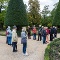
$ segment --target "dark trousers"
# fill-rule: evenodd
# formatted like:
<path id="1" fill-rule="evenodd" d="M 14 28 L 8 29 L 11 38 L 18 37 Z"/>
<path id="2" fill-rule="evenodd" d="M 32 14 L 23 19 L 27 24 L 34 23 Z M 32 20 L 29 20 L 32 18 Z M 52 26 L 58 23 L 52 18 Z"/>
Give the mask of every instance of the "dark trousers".
<path id="1" fill-rule="evenodd" d="M 29 32 L 28 35 L 28 39 L 31 39 L 31 36 Z"/>
<path id="2" fill-rule="evenodd" d="M 13 43 L 13 52 L 16 51 L 17 51 L 17 42 L 13 42 L 12 45 Z"/>
<path id="3" fill-rule="evenodd" d="M 33 36 L 33 40 L 36 40 L 36 33 L 34 33 Z"/>
<path id="4" fill-rule="evenodd" d="M 39 38 L 41 42 L 41 34 L 38 34 L 38 40 L 39 42 Z"/>
<path id="5" fill-rule="evenodd" d="M 53 39 L 53 34 L 50 34 L 50 41 L 54 40 Z"/>
<path id="6" fill-rule="evenodd" d="M 46 36 L 43 36 L 43 44 L 46 43 Z"/>
<path id="7" fill-rule="evenodd" d="M 23 43 L 23 53 L 25 54 L 26 53 L 27 43 Z"/>
<path id="8" fill-rule="evenodd" d="M 57 34 L 54 34 L 54 38 L 58 37 L 57 36 Z"/>

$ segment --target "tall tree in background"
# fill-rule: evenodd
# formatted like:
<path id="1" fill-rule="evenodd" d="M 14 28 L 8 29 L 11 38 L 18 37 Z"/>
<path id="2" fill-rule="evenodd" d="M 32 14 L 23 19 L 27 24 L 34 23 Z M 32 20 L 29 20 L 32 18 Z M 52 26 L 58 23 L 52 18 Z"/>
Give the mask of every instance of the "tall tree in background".
<path id="1" fill-rule="evenodd" d="M 22 26 L 24 26 L 28 25 L 27 16 L 25 6 L 23 2 L 23 0 L 10 0 L 8 6 L 6 16 L 4 23 L 6 26 L 10 25 L 11 26 L 15 25 L 19 28 L 18 29 Z"/>
<path id="2" fill-rule="evenodd" d="M 45 5 L 41 13 L 42 13 L 42 14 L 44 18 L 45 19 L 49 13 L 50 12 L 49 9 L 49 5 Z"/>
<path id="3" fill-rule="evenodd" d="M 54 20 L 55 14 L 58 4 L 59 3 L 57 3 L 53 5 L 54 7 L 52 11 L 51 12 L 51 16 L 52 22 Z"/>
<path id="4" fill-rule="evenodd" d="M 49 5 L 45 5 L 41 13 L 42 13 L 42 15 L 41 22 L 43 26 L 48 26 L 49 28 L 52 24 L 51 23 L 50 14 Z"/>
<path id="5" fill-rule="evenodd" d="M 39 14 L 40 10 L 40 5 L 38 0 L 29 0 L 29 10 L 28 14 L 29 18 L 29 24 L 35 25 L 39 25 L 40 23 L 41 15 Z"/>
<path id="6" fill-rule="evenodd" d="M 53 25 L 58 26 L 60 27 L 60 0 L 59 1 L 55 14 L 55 16 L 53 21 Z"/>
<path id="7" fill-rule="evenodd" d="M 0 0 L 0 29 L 3 29 L 4 25 L 4 21 L 6 13 L 7 7 L 8 6 L 4 3 L 8 3 L 9 0 Z"/>

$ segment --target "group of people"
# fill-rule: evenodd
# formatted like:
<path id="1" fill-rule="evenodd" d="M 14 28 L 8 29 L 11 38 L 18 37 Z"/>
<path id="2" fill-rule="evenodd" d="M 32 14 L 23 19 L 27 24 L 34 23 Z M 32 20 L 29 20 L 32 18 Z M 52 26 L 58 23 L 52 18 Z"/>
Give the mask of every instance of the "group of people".
<path id="1" fill-rule="evenodd" d="M 17 45 L 18 39 L 16 31 L 17 27 L 15 26 L 14 25 L 12 31 L 9 25 L 8 28 L 6 30 L 6 42 L 8 45 L 12 45 L 13 47 L 13 52 L 17 52 Z"/>
<path id="2" fill-rule="evenodd" d="M 48 29 L 48 27 L 45 27 L 40 25 L 39 26 L 38 29 L 35 27 L 35 25 L 33 26 L 33 28 L 30 27 L 30 26 L 28 26 L 27 30 L 24 29 L 23 27 L 21 32 L 21 43 L 23 45 L 23 50 L 22 51 L 23 51 L 23 55 L 28 55 L 28 53 L 26 52 L 26 48 L 27 48 L 27 37 L 28 37 L 28 39 L 31 39 L 31 35 L 33 35 L 33 40 L 36 40 L 37 39 L 37 41 L 40 41 L 43 40 L 43 44 L 45 44 L 45 43 L 49 43 L 49 40 L 52 41 L 53 39 L 54 38 L 57 37 L 57 28 L 54 26 L 49 29 Z M 10 26 L 8 26 L 8 28 L 6 29 L 6 37 L 7 39 L 6 39 L 6 42 L 8 45 L 12 45 L 13 48 L 13 52 L 17 52 L 17 42 L 18 42 L 18 36 L 17 36 L 17 32 L 16 31 L 17 30 L 17 27 L 16 26 L 13 26 L 13 29 L 11 30 Z M 38 35 L 38 39 L 36 38 L 36 35 Z M 50 34 L 50 39 L 49 39 L 49 34 Z M 26 31 L 28 31 L 26 32 Z"/>
<path id="3" fill-rule="evenodd" d="M 33 36 L 33 40 L 36 40 L 36 35 L 38 35 L 38 37 L 37 41 L 39 41 L 43 40 L 43 44 L 48 43 L 50 41 L 48 40 L 52 41 L 54 37 L 55 39 L 57 36 L 57 27 L 54 26 L 49 29 L 50 28 L 39 25 L 38 29 L 37 27 L 36 29 L 35 24 L 32 29 L 31 28 L 29 25 L 27 30 L 28 34 L 28 39 L 31 39 L 31 31 L 32 31 Z M 50 34 L 50 38 L 49 37 Z"/>
<path id="4" fill-rule="evenodd" d="M 6 30 L 6 42 L 8 45 L 12 45 L 13 49 L 13 52 L 17 52 L 18 51 L 17 48 L 18 37 L 16 32 L 17 28 L 18 27 L 14 26 L 13 27 L 12 31 L 9 25 L 8 28 Z M 23 55 L 28 55 L 27 51 L 26 53 L 27 43 L 27 36 L 26 32 L 24 28 L 22 28 L 21 37 L 21 44 L 23 44 Z"/>

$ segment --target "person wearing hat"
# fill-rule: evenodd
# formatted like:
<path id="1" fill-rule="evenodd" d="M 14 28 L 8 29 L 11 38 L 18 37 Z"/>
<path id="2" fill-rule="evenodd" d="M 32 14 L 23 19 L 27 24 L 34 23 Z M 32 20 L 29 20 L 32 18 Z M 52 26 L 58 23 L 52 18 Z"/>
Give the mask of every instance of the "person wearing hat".
<path id="1" fill-rule="evenodd" d="M 12 40 L 13 52 L 17 52 L 17 45 L 18 39 L 16 31 L 17 27 L 15 26 L 13 26 L 12 35 Z"/>

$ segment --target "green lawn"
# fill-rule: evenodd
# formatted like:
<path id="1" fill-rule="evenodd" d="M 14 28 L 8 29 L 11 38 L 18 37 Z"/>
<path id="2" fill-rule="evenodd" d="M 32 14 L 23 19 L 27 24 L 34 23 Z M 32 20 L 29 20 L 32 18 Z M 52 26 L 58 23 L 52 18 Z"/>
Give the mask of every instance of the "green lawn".
<path id="1" fill-rule="evenodd" d="M 0 35 L 5 36 L 6 35 L 6 31 L 0 31 Z"/>

